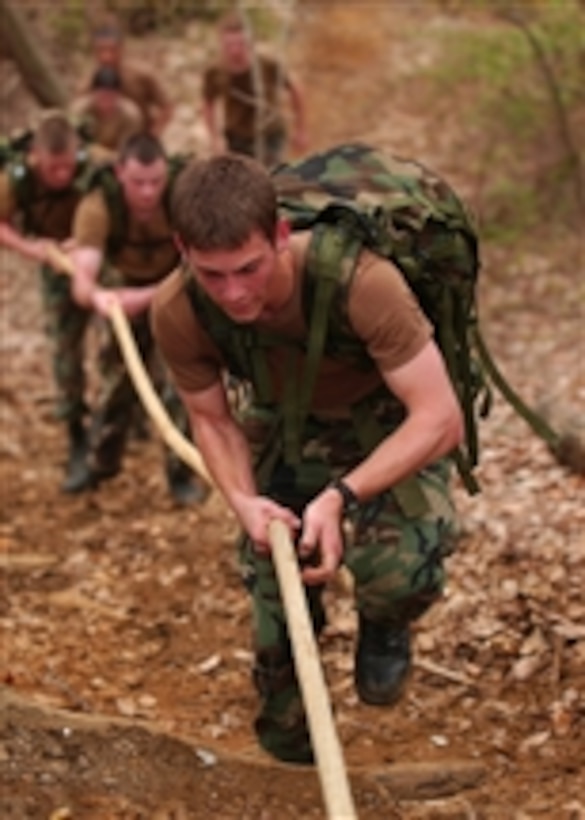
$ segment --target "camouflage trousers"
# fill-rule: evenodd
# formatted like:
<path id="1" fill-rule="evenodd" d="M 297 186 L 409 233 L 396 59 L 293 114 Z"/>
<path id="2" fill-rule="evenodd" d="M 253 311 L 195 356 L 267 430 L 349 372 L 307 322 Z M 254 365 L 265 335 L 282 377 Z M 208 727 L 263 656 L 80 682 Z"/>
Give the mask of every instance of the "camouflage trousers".
<path id="1" fill-rule="evenodd" d="M 86 384 L 84 368 L 84 340 L 91 313 L 76 304 L 71 294 L 70 282 L 67 276 L 57 274 L 50 266 L 42 265 L 39 273 L 42 298 L 45 315 L 45 327 L 47 335 L 52 343 L 52 370 L 57 391 L 56 412 L 57 418 L 69 422 L 81 419 L 86 412 L 85 393 Z"/>
<path id="2" fill-rule="evenodd" d="M 109 324 L 104 323 L 100 329 L 102 334 L 99 355 L 100 390 L 91 430 L 91 453 L 88 465 L 96 474 L 106 476 L 114 475 L 120 470 L 128 436 L 139 400 L 123 359 L 116 337 Z M 175 425 L 184 435 L 188 435 L 188 421 L 185 409 L 156 350 L 149 324 L 148 313 L 132 319 L 131 325 L 136 345 L 161 401 Z M 166 471 L 168 476 L 189 469 L 170 449 L 166 448 Z"/>
<path id="3" fill-rule="evenodd" d="M 449 466 L 442 460 L 420 472 L 415 479 L 418 496 L 425 504 L 409 510 L 402 494 L 400 502 L 392 491 L 386 492 L 362 505 L 357 513 L 346 520 L 344 563 L 354 578 L 355 607 L 370 620 L 390 625 L 404 625 L 421 615 L 441 594 L 444 581 L 443 557 L 452 551 L 455 538 L 455 516 L 448 489 Z M 244 582 L 252 597 L 254 650 L 255 654 L 254 681 L 262 699 L 262 707 L 254 725 L 260 744 L 278 758 L 291 762 L 311 762 L 312 754 L 301 697 L 295 674 L 284 609 L 273 564 L 270 558 L 256 553 L 249 539 L 244 539 L 241 549 L 241 562 Z M 272 470 L 264 489 L 265 494 L 301 514 L 305 505 L 334 477 L 340 476 L 361 459 L 356 441 L 352 442 L 351 424 L 337 422 L 322 427 L 306 440 L 301 463 L 295 470 L 280 463 Z M 321 588 L 306 587 L 307 601 L 316 633 L 320 632 L 326 621 Z"/>

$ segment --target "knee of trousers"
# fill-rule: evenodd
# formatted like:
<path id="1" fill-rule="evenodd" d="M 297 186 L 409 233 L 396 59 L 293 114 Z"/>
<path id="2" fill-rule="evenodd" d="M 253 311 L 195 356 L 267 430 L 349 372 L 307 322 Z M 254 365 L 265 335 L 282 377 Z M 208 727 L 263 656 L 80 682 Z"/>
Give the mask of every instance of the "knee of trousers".
<path id="1" fill-rule="evenodd" d="M 394 537 L 386 539 L 378 538 L 361 545 L 357 544 L 348 549 L 345 561 L 355 580 L 355 591 L 358 608 L 368 616 L 378 621 L 411 620 L 419 616 L 442 594 L 445 578 L 443 556 L 448 551 L 446 538 L 442 526 L 426 521 L 420 521 L 393 533 Z"/>

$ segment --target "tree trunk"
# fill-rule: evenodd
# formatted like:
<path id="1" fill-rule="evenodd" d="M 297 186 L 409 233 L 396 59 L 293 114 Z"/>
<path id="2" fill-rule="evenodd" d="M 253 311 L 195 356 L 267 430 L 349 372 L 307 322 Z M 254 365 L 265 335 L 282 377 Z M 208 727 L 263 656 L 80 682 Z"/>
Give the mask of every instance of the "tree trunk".
<path id="1" fill-rule="evenodd" d="M 67 104 L 68 96 L 65 88 L 56 74 L 38 40 L 34 37 L 29 25 L 17 5 L 9 0 L 0 0 L 0 24 L 2 37 L 5 47 L 16 64 L 26 84 L 41 105 L 45 107 L 62 107 Z"/>

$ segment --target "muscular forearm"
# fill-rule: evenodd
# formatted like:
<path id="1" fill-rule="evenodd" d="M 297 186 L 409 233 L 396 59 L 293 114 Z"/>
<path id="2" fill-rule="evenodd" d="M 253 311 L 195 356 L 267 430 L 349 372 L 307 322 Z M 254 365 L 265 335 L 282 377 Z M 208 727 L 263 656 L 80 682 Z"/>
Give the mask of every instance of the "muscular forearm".
<path id="1" fill-rule="evenodd" d="M 367 458 L 346 474 L 345 479 L 351 488 L 362 501 L 387 489 L 450 452 L 459 443 L 461 435 L 460 416 L 456 412 L 440 421 L 420 415 L 409 417 L 394 433 L 384 440 Z"/>
<path id="2" fill-rule="evenodd" d="M 35 238 L 29 238 L 24 236 L 7 223 L 0 223 L 0 245 L 10 249 L 36 261 L 44 261 L 44 247 L 46 240 Z"/>
<path id="3" fill-rule="evenodd" d="M 82 273 L 76 272 L 73 281 L 73 295 L 75 300 L 80 306 L 89 310 L 94 310 L 94 296 L 98 289 L 96 282 L 91 278 Z"/>
<path id="4" fill-rule="evenodd" d="M 116 289 L 112 291 L 116 296 L 126 314 L 130 317 L 138 315 L 142 313 L 149 308 L 156 289 L 156 285 L 144 287 L 125 287 Z"/>
<path id="5" fill-rule="evenodd" d="M 257 491 L 250 458 L 249 448 L 242 432 L 233 419 L 227 418 L 219 420 L 201 415 L 195 416 L 191 414 L 194 437 L 212 477 L 229 504 L 239 516 L 242 498 L 256 495 Z"/>

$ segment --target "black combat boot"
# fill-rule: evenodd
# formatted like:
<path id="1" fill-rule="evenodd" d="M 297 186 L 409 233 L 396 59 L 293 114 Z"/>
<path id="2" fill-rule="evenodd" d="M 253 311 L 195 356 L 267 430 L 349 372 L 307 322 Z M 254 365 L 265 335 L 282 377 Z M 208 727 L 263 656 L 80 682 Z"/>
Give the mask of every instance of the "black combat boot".
<path id="1" fill-rule="evenodd" d="M 373 705 L 388 705 L 394 703 L 401 695 L 409 674 L 411 664 L 410 635 L 408 626 L 380 624 L 370 621 L 360 612 L 359 617 L 359 631 L 354 674 L 356 689 L 361 700 L 365 703 Z"/>
<path id="2" fill-rule="evenodd" d="M 91 476 L 87 460 L 89 446 L 87 433 L 81 420 L 76 419 L 68 423 L 69 452 L 64 479 L 61 485 L 62 492 L 74 494 L 89 488 L 91 481 Z"/>
<path id="3" fill-rule="evenodd" d="M 183 462 L 169 464 L 166 471 L 169 490 L 174 500 L 179 504 L 183 506 L 200 503 L 208 496 L 208 489 L 202 480 L 193 475 L 192 472 Z"/>

